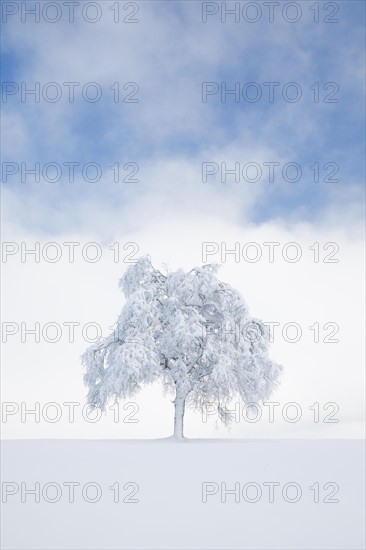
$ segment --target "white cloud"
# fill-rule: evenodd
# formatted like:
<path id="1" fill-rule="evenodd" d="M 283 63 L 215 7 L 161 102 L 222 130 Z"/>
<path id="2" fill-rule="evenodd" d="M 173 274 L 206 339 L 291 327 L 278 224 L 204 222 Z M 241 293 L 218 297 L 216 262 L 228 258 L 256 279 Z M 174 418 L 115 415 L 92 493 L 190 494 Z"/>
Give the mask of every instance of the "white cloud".
<path id="1" fill-rule="evenodd" d="M 245 243 L 255 242 L 260 245 L 263 256 L 256 264 L 241 260 L 236 264 L 233 255 L 228 255 L 219 276 L 242 292 L 253 314 L 268 322 L 279 322 L 271 352 L 274 359 L 285 366 L 282 386 L 272 399 L 283 404 L 296 400 L 304 411 L 304 419 L 297 424 L 271 425 L 258 425 L 256 430 L 242 422 L 234 425 L 231 435 L 238 436 L 278 435 L 359 437 L 363 408 L 362 313 L 362 248 L 361 243 L 338 227 L 318 228 L 307 225 L 295 225 L 285 228 L 273 223 L 256 226 L 244 226 L 200 216 L 197 212 L 194 217 L 170 216 L 131 233 L 115 230 L 113 240 L 120 243 L 121 259 L 134 249 L 123 250 L 124 243 L 134 241 L 140 246 L 139 254 L 149 253 L 155 265 L 161 268 L 166 262 L 171 270 L 182 266 L 188 268 L 201 263 L 202 241 L 222 243 L 230 250 L 239 242 L 241 254 Z M 18 255 L 9 259 L 4 266 L 4 283 L 7 290 L 3 300 L 3 321 L 25 322 L 28 329 L 38 320 L 42 327 L 49 322 L 57 322 L 62 328 L 62 338 L 55 344 L 44 342 L 33 344 L 33 336 L 27 337 L 27 343 L 20 343 L 20 334 L 12 336 L 4 347 L 4 401 L 51 402 L 77 401 L 84 404 L 85 390 L 82 385 L 80 355 L 88 344 L 82 339 L 81 328 L 91 321 L 100 323 L 104 334 L 108 333 L 122 307 L 123 299 L 117 288 L 117 281 L 127 265 L 114 263 L 112 251 L 104 247 L 102 260 L 94 264 L 80 260 L 80 246 L 76 250 L 77 261 L 72 264 L 67 261 L 66 248 L 62 247 L 64 260 L 54 264 L 41 261 L 38 265 L 29 257 L 26 263 L 20 263 Z M 85 422 L 78 424 L 33 424 L 31 420 L 26 424 L 14 423 L 4 427 L 4 436 L 38 437 L 53 433 L 61 437 L 77 436 L 120 437 L 121 427 L 110 422 L 86 427 Z M 162 400 L 159 390 L 148 389 L 137 397 L 142 416 L 135 433 L 139 437 L 169 436 L 172 414 L 168 403 Z M 321 406 L 333 401 L 340 407 L 338 424 L 329 426 L 312 422 L 309 407 L 318 401 Z M 213 422 L 203 425 L 199 416 L 188 414 L 187 432 L 193 435 L 211 436 L 216 434 Z M 301 248 L 302 258 L 298 263 L 288 263 L 282 259 L 283 245 L 296 241 Z M 282 333 L 285 324 L 295 322 L 301 327 L 302 335 L 298 343 L 288 343 Z M 324 243 L 335 241 L 339 246 L 338 263 L 325 263 L 321 260 L 334 249 L 321 250 Z M 57 243 L 79 241 L 83 244 L 94 239 L 95 235 L 78 235 L 65 233 L 57 237 Z M 35 233 L 25 234 L 20 228 L 16 234 L 19 241 L 44 243 L 48 240 Z M 338 343 L 323 343 L 324 338 L 332 333 L 334 325 L 324 329 L 326 322 L 339 324 Z M 66 320 L 81 323 L 75 330 L 75 344 L 68 343 L 68 330 L 63 324 Z M 268 249 L 263 242 L 281 242 L 275 249 L 275 262 L 268 263 Z M 314 250 L 309 248 L 315 242 L 320 242 L 320 262 L 314 263 Z M 314 343 L 314 330 L 308 329 L 317 322 L 320 330 L 320 343 Z M 221 262 L 220 254 L 214 254 L 210 260 Z M 131 434 L 129 426 L 124 426 L 124 435 Z M 294 331 L 289 329 L 289 339 L 294 338 Z"/>
<path id="2" fill-rule="evenodd" d="M 331 106 L 313 104 L 309 99 L 298 104 L 249 105 L 201 101 L 201 82 L 226 79 L 228 86 L 235 81 L 298 81 L 305 85 L 337 78 L 342 84 L 347 115 L 355 122 L 360 108 L 357 92 L 360 88 L 360 55 L 356 48 L 334 38 L 353 34 L 352 26 L 300 25 L 202 25 L 199 3 L 187 2 L 176 11 L 171 3 L 142 3 L 139 25 L 116 25 L 106 20 L 97 24 L 33 25 L 13 24 L 5 29 L 8 46 L 18 55 L 17 79 L 26 82 L 99 82 L 108 101 L 96 104 L 58 102 L 54 104 L 8 101 L 2 120 L 9 136 L 5 157 L 18 162 L 29 159 L 60 162 L 85 159 L 101 162 L 135 160 L 140 163 L 140 183 L 111 185 L 104 178 L 94 186 L 78 180 L 63 186 L 27 183 L 22 187 L 9 183 L 3 190 L 3 239 L 19 243 L 97 241 L 103 246 L 103 263 L 20 263 L 16 257 L 3 264 L 5 283 L 3 320 L 18 322 L 99 322 L 107 332 L 123 304 L 116 283 L 127 265 L 114 263 L 108 246 L 114 242 L 137 242 L 142 253 L 149 253 L 157 267 L 167 263 L 171 269 L 201 264 L 202 241 L 226 243 L 230 249 L 238 242 L 299 242 L 304 257 L 297 265 L 282 261 L 253 263 L 226 261 L 221 276 L 242 291 L 253 313 L 267 321 L 296 322 L 302 326 L 304 336 L 294 345 L 279 339 L 273 345 L 273 356 L 286 367 L 283 383 L 274 399 L 283 402 L 298 400 L 308 408 L 314 401 L 340 403 L 340 424 L 324 427 L 311 422 L 281 426 L 275 434 L 359 436 L 362 413 L 362 313 L 361 304 L 362 248 L 359 237 L 362 218 L 358 171 L 354 169 L 354 149 L 341 139 L 329 140 Z M 315 151 L 321 161 L 342 161 L 353 173 L 343 173 L 339 188 L 328 187 L 328 204 L 286 204 L 286 195 L 280 196 L 285 215 L 258 225 L 253 222 L 253 210 L 281 190 L 261 184 L 201 182 L 201 162 L 294 161 Z M 79 357 L 86 346 L 78 330 L 75 343 L 20 344 L 15 335 L 4 347 L 5 401 L 84 401 Z M 42 424 L 5 424 L 5 436 L 121 436 L 120 425 Z M 170 434 L 172 412 L 155 390 L 146 389 L 140 400 L 142 419 L 134 433 L 124 424 L 124 434 L 151 437 Z M 141 91 L 139 104 L 113 104 L 108 86 L 116 82 L 137 81 Z M 339 344 L 313 343 L 309 325 L 336 322 L 341 326 Z M 340 264 L 313 263 L 310 247 L 314 243 L 338 242 Z M 193 434 L 215 434 L 213 424 L 203 426 L 199 418 L 188 415 L 188 429 Z M 332 54 L 339 67 L 318 55 L 325 51 L 332 36 Z M 247 424 L 233 427 L 233 435 L 247 435 Z M 258 427 L 257 435 L 272 435 L 271 426 Z M 313 223 L 300 223 L 314 206 Z M 314 188 L 310 184 L 307 196 L 311 198 Z"/>

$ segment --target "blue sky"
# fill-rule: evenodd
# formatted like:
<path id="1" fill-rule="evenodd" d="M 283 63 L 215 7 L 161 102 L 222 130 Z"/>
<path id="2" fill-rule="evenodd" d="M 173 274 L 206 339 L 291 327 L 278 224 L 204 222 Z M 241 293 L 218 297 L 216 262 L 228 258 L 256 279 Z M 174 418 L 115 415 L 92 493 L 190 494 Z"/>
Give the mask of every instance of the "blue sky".
<path id="1" fill-rule="evenodd" d="M 66 182 L 38 184 L 19 184 L 16 176 L 9 179 L 8 188 L 27 200 L 34 198 L 50 210 L 56 195 L 58 207 L 90 200 L 109 207 L 119 204 L 122 211 L 136 197 L 164 191 L 148 176 L 151 166 L 166 159 L 188 160 L 197 171 L 196 186 L 204 186 L 208 199 L 214 193 L 233 193 L 233 200 L 246 202 L 240 191 L 246 183 L 211 181 L 206 186 L 200 182 L 200 162 L 297 162 L 304 168 L 300 182 L 286 183 L 281 178 L 272 186 L 265 181 L 256 184 L 254 206 L 246 215 L 250 221 L 259 223 L 276 218 L 310 221 L 321 215 L 324 208 L 334 201 L 346 202 L 361 193 L 364 177 L 363 161 L 364 135 L 363 75 L 364 3 L 356 1 L 339 2 L 338 24 L 312 23 L 309 2 L 300 2 L 304 15 L 298 23 L 288 24 L 278 16 L 271 25 L 264 15 L 258 23 L 234 22 L 233 17 L 223 24 L 217 15 L 201 23 L 201 2 L 140 2 L 139 24 L 113 24 L 105 7 L 101 21 L 92 25 L 78 18 L 72 24 L 63 19 L 54 25 L 41 20 L 37 25 L 31 18 L 22 24 L 19 16 L 12 16 L 3 27 L 3 82 L 39 83 L 74 81 L 99 83 L 103 91 L 102 100 L 96 103 L 89 103 L 79 97 L 73 104 L 67 102 L 65 87 L 60 102 L 20 103 L 20 94 L 9 98 L 2 108 L 6 126 L 9 120 L 9 147 L 5 146 L 3 160 L 15 162 L 96 162 L 106 167 L 116 161 L 140 163 L 140 182 L 134 189 L 116 188 L 108 183 L 71 185 Z M 241 100 L 238 104 L 230 97 L 222 104 L 219 94 L 202 103 L 202 82 L 225 82 L 228 89 L 236 82 L 280 82 L 273 104 L 263 99 L 254 104 Z M 123 83 L 133 81 L 139 84 L 138 104 L 113 103 L 108 87 L 116 81 Z M 307 167 L 315 163 L 336 162 L 339 166 L 339 184 L 315 184 Z M 322 87 L 323 83 L 334 82 L 339 86 L 338 103 L 315 103 L 309 87 L 318 81 Z M 284 101 L 278 92 L 284 84 L 295 81 L 301 86 L 303 97 L 297 104 Z"/>
<path id="2" fill-rule="evenodd" d="M 21 101 L 19 93 L 2 102 L 3 162 L 44 166 L 52 161 L 64 168 L 59 182 L 20 180 L 19 172 L 2 183 L 2 239 L 35 248 L 35 243 L 63 242 L 99 242 L 104 252 L 100 263 L 88 263 L 79 255 L 73 264 L 64 255 L 58 263 L 23 261 L 17 253 L 4 264 L 3 319 L 20 323 L 77 321 L 81 324 L 97 320 L 108 334 L 124 302 L 116 283 L 127 267 L 123 260 L 114 263 L 109 247 L 113 243 L 136 243 L 138 255 L 149 254 L 158 269 L 191 268 L 202 263 L 202 243 L 209 242 L 232 249 L 236 244 L 280 242 L 275 263 L 268 263 L 263 246 L 263 258 L 257 263 L 223 261 L 219 253 L 208 260 L 221 263 L 221 278 L 241 291 L 253 315 L 266 321 L 297 322 L 303 327 L 303 338 L 296 345 L 279 338 L 272 345 L 271 357 L 285 367 L 283 383 L 274 398 L 283 403 L 296 400 L 307 408 L 314 403 L 338 402 L 343 421 L 333 425 L 289 425 L 275 432 L 275 437 L 361 437 L 364 406 L 363 385 L 364 286 L 363 203 L 364 177 L 364 62 L 365 4 L 357 1 L 335 2 L 340 7 L 336 24 L 314 23 L 309 7 L 318 3 L 300 1 L 303 17 L 295 24 L 278 17 L 270 24 L 265 17 L 257 23 L 222 21 L 216 16 L 202 24 L 200 1 L 140 1 L 137 24 L 114 23 L 110 8 L 116 2 L 105 0 L 99 3 L 104 17 L 93 25 L 76 15 L 75 22 L 22 22 L 18 13 L 2 25 L 3 82 L 42 86 L 55 81 L 64 94 L 57 103 Z M 85 401 L 80 358 L 87 345 L 79 332 L 73 344 L 62 339 L 59 343 L 21 344 L 17 334 L 4 348 L 4 384 L 8 401 Z M 202 103 L 202 82 L 226 83 L 227 88 L 256 81 L 264 90 L 264 82 L 297 83 L 304 96 L 296 103 L 287 102 L 276 92 L 275 102 L 221 101 L 218 94 Z M 148 420 L 140 423 L 134 437 L 168 436 L 171 418 L 164 398 L 148 388 L 138 401 Z M 233 181 L 221 182 L 220 173 L 202 182 L 202 166 L 206 162 L 232 167 L 256 162 L 264 172 L 259 182 Z M 7 427 L 10 437 L 85 437 L 85 426 L 34 426 L 21 424 Z M 87 103 L 76 90 L 75 103 L 68 102 L 64 82 L 97 83 L 103 94 L 99 103 Z M 285 182 L 278 171 L 274 182 L 270 183 L 264 168 L 268 162 L 279 162 L 280 170 L 291 161 L 300 164 L 303 176 L 296 182 Z M 339 344 L 312 343 L 309 328 L 316 322 L 322 327 L 330 321 L 340 326 Z M 102 168 L 101 180 L 93 183 L 82 180 L 80 166 L 72 183 L 67 180 L 67 162 L 96 163 Z M 338 103 L 314 103 L 310 87 L 318 81 L 321 87 L 329 81 L 339 85 Z M 138 103 L 114 102 L 110 86 L 117 82 L 122 93 L 124 83 L 134 82 L 139 85 Z M 137 182 L 113 182 L 111 164 L 138 163 Z M 336 163 L 338 183 L 315 182 L 310 167 L 318 162 L 324 179 L 323 164 Z M 297 242 L 303 252 L 299 263 L 285 263 L 280 248 L 290 242 Z M 324 243 L 336 243 L 339 249 L 338 263 L 324 263 Z M 90 428 L 96 437 L 121 437 L 120 426 L 109 425 L 107 433 L 103 427 Z M 192 435 L 216 437 L 215 426 L 205 427 L 192 419 Z M 318 242 L 322 259 L 315 263 L 311 249 Z M 322 18 L 335 3 L 319 2 Z M 258 437 L 273 437 L 272 427 L 257 431 Z M 247 437 L 244 426 L 238 425 L 234 436 Z"/>

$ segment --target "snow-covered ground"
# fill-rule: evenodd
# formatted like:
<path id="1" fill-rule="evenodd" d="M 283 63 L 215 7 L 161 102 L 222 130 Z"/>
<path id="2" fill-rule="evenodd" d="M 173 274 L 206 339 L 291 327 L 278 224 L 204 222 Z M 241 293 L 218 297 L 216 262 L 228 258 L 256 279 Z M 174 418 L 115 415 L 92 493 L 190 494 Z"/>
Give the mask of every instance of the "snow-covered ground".
<path id="1" fill-rule="evenodd" d="M 2 442 L 2 549 L 10 549 L 63 549 L 213 549 L 333 549 L 352 550 L 364 548 L 364 443 L 360 440 L 220 440 L 195 440 L 179 443 L 168 440 L 8 440 Z M 36 495 L 25 492 L 36 489 Z"/>

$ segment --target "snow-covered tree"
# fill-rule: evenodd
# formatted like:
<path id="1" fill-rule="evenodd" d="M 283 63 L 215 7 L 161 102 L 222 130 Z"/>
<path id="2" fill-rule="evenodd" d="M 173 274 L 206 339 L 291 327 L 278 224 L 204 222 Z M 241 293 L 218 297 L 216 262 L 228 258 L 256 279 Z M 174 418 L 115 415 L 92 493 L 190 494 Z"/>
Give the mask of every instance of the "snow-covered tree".
<path id="1" fill-rule="evenodd" d="M 234 398 L 239 398 L 245 403 L 258 403 L 269 398 L 277 383 L 281 367 L 269 359 L 267 352 L 269 341 L 268 331 L 262 322 L 249 316 L 248 309 L 240 293 L 216 277 L 218 266 L 208 265 L 197 267 L 186 273 L 182 269 L 165 275 L 153 267 L 149 257 L 143 257 L 126 271 L 120 282 L 126 301 L 112 334 L 89 347 L 82 358 L 86 370 L 84 380 L 89 389 L 88 396 L 89 404 L 104 410 L 109 399 L 127 398 L 138 392 L 143 384 L 161 381 L 165 390 L 174 393 L 175 416 L 174 433 L 177 438 L 183 438 L 183 418 L 186 404 L 198 409 L 215 404 L 222 420 L 227 424 L 232 419 L 225 406 Z"/>

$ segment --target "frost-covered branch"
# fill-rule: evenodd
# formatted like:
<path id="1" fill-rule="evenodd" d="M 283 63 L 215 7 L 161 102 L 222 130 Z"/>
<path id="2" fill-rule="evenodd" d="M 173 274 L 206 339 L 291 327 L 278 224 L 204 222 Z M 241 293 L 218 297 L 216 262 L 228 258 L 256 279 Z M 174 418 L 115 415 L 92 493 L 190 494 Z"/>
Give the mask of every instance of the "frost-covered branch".
<path id="1" fill-rule="evenodd" d="M 257 402 L 267 399 L 278 383 L 281 367 L 268 358 L 269 339 L 262 323 L 250 317 L 247 306 L 239 293 L 229 285 L 218 280 L 216 275 L 217 266 L 196 267 L 187 273 L 181 270 L 164 275 L 153 267 L 149 257 L 143 257 L 126 271 L 119 283 L 127 300 L 118 319 L 118 324 L 122 329 L 121 333 L 111 335 L 88 349 L 82 358 L 85 369 L 84 380 L 89 389 L 88 400 L 93 406 L 104 408 L 109 399 L 125 398 L 134 394 L 142 385 L 161 380 L 165 389 L 175 391 L 176 414 L 183 415 L 185 401 L 195 407 L 200 407 L 209 402 L 215 402 L 219 410 L 222 403 L 237 395 L 245 402 Z M 250 326 L 250 322 L 259 329 L 237 334 L 226 334 L 226 326 Z M 178 431 L 182 429 L 182 421 L 176 416 L 175 426 Z M 132 337 L 128 327 L 133 327 Z"/>

